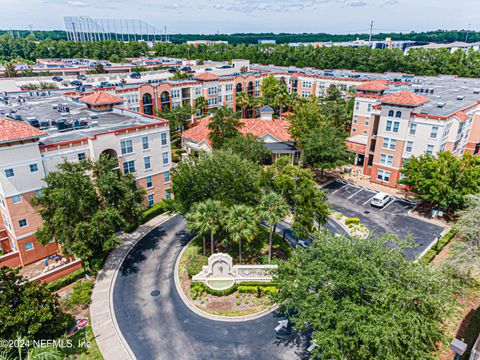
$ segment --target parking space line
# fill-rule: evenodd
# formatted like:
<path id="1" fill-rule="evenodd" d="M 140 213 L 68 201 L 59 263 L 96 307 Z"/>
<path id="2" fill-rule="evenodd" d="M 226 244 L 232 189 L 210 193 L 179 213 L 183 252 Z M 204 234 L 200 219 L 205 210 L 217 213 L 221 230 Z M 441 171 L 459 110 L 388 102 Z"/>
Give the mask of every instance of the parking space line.
<path id="1" fill-rule="evenodd" d="M 397 199 L 395 198 L 393 198 L 393 201 L 391 201 L 384 206 L 380 211 L 382 211 L 386 209 L 390 204 L 394 203 Z"/>
<path id="2" fill-rule="evenodd" d="M 347 184 L 344 185 L 331 193 L 331 195 L 335 194 L 335 193 L 344 188 L 349 185 Z"/>
<path id="3" fill-rule="evenodd" d="M 376 194 L 370 198 L 363 203 L 362 206 L 363 206 L 370 202 L 376 195 Z"/>
<path id="4" fill-rule="evenodd" d="M 362 187 L 361 189 L 354 193 L 348 197 L 347 198 L 347 199 L 351 199 L 353 197 L 357 194 L 364 190 Z"/>

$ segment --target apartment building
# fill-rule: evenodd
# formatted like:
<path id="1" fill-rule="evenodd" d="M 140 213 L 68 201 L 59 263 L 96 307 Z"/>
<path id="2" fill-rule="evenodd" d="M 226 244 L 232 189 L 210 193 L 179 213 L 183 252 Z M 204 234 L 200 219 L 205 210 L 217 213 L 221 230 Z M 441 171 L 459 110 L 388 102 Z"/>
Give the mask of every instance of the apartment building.
<path id="1" fill-rule="evenodd" d="M 418 156 L 424 153 L 434 154 L 440 151 L 450 151 L 460 157 L 466 152 L 477 155 L 480 147 L 480 81 L 476 79 L 465 79 L 452 76 L 440 76 L 438 77 L 411 77 L 409 82 L 398 82 L 382 79 L 361 83 L 357 88 L 350 138 L 347 144 L 350 150 L 355 153 L 355 163 L 362 168 L 364 174 L 370 176 L 370 181 L 392 187 L 400 187 L 401 169 L 411 156 Z"/>
<path id="2" fill-rule="evenodd" d="M 118 160 L 120 170 L 124 173 L 133 173 L 139 185 L 146 189 L 145 205 L 150 206 L 163 199 L 170 197 L 170 178 L 171 160 L 169 126 L 167 120 L 138 113 L 123 107 L 124 99 L 104 91 L 81 96 L 77 94 L 30 97 L 20 101 L 11 96 L 8 105 L 0 104 L 0 110 L 15 108 L 15 114 L 21 116 L 23 121 L 0 118 L 0 242 L 2 253 L 0 264 L 12 267 L 31 263 L 57 252 L 59 248 L 53 238 L 51 243 L 45 246 L 38 243 L 35 238 L 35 231 L 42 224 L 42 220 L 30 203 L 31 198 L 40 193 L 44 185 L 44 177 L 50 172 L 56 170 L 58 165 L 66 160 L 76 162 L 86 159 L 97 160 L 102 154 L 106 154 Z"/>

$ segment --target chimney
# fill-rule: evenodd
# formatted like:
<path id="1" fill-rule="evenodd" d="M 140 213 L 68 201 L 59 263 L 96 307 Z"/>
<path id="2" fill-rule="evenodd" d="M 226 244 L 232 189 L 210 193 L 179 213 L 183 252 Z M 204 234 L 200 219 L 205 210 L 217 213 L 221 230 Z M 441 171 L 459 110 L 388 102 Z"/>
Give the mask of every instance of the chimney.
<path id="1" fill-rule="evenodd" d="M 272 120 L 274 111 L 273 108 L 267 105 L 260 107 L 260 116 L 261 120 Z"/>

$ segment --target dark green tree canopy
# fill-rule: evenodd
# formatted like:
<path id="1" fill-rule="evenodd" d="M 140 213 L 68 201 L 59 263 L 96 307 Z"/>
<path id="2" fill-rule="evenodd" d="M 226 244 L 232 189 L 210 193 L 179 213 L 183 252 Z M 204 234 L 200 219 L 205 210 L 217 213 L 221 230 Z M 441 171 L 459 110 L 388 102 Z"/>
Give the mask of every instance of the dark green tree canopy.
<path id="1" fill-rule="evenodd" d="M 410 158 L 404 165 L 402 172 L 405 176 L 400 183 L 407 185 L 414 192 L 417 199 L 429 203 L 434 207 L 446 211 L 455 211 L 464 207 L 465 201 L 465 195 L 480 193 L 480 158 L 466 153 L 460 158 L 449 152 L 440 152 L 435 155 L 424 154 L 420 156 Z"/>
<path id="2" fill-rule="evenodd" d="M 231 109 L 223 106 L 217 109 L 211 117 L 207 127 L 210 131 L 209 138 L 212 142 L 213 149 L 221 148 L 225 141 L 231 138 L 238 136 L 239 134 L 238 128 L 244 124 L 239 120 L 239 115 Z"/>
<path id="3" fill-rule="evenodd" d="M 2 267 L 0 270 L 0 337 L 3 339 L 14 340 L 20 337 L 24 337 L 29 340 L 40 339 L 54 339 L 62 335 L 64 331 L 70 323 L 71 319 L 63 313 L 59 305 L 58 296 L 52 293 L 43 285 L 37 282 L 31 282 L 27 279 L 19 274 L 19 270 Z"/>
<path id="4" fill-rule="evenodd" d="M 435 359 L 436 343 L 444 338 L 439 325 L 445 318 L 447 309 L 453 300 L 452 284 L 439 272 L 435 272 L 423 265 L 407 260 L 401 252 L 407 245 L 390 235 L 362 239 L 347 237 L 338 237 L 328 232 L 320 232 L 315 235 L 312 245 L 299 252 L 288 262 L 280 265 L 274 281 L 281 287 L 276 299 L 281 305 L 281 312 L 293 322 L 296 329 L 311 332 L 311 338 L 319 346 L 312 351 L 312 357 L 316 359 Z"/>
<path id="5" fill-rule="evenodd" d="M 173 170 L 172 177 L 172 189 L 175 194 L 175 202 L 178 206 L 178 210 L 182 213 L 187 213 L 194 203 L 201 202 L 209 199 L 220 200 L 226 206 L 231 206 L 237 204 L 255 204 L 260 196 L 259 181 L 260 168 L 248 160 L 230 151 L 224 151 L 220 150 L 209 154 L 204 154 L 197 158 L 189 158 L 184 160 Z"/>
<path id="6" fill-rule="evenodd" d="M 241 157 L 250 161 L 256 164 L 262 164 L 271 159 L 271 152 L 266 148 L 265 144 L 261 139 L 250 134 L 248 134 L 245 136 L 239 135 L 226 141 L 221 149 L 229 150 L 237 154 Z"/>

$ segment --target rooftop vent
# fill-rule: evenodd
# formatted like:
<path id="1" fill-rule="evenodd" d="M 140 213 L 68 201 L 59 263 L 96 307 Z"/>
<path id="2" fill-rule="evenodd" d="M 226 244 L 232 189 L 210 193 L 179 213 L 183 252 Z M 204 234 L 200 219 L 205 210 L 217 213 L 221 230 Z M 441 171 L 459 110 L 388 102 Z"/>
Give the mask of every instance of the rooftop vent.
<path id="1" fill-rule="evenodd" d="M 473 90 L 473 93 L 476 94 L 480 94 L 480 89 L 477 88 Z"/>
<path id="2" fill-rule="evenodd" d="M 457 95 L 457 100 L 464 100 L 465 96 L 461 95 L 459 95 L 458 97 Z"/>
<path id="3" fill-rule="evenodd" d="M 442 102 L 438 102 L 437 104 L 437 108 L 442 108 L 447 104 L 443 102 Z"/>

